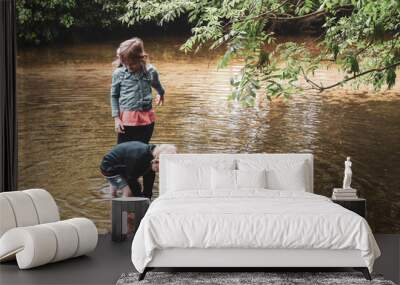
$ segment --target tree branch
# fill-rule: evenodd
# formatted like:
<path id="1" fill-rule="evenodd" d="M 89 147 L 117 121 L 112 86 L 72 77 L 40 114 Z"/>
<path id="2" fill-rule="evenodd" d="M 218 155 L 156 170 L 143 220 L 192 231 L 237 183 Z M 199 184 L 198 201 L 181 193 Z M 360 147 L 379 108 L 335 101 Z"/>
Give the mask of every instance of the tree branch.
<path id="1" fill-rule="evenodd" d="M 384 67 L 370 69 L 360 73 L 358 73 L 354 75 L 336 83 L 325 87 L 314 82 L 307 77 L 303 70 L 302 70 L 304 78 L 305 78 L 306 82 L 313 86 L 315 90 L 316 88 L 319 92 L 336 87 L 345 83 L 372 72 L 380 72 L 400 65 L 400 61 Z"/>
<path id="2" fill-rule="evenodd" d="M 258 15 L 248 18 L 239 19 L 235 22 L 241 22 L 247 20 L 254 20 L 265 17 L 269 15 L 271 15 L 270 19 L 281 21 L 294 21 L 301 20 L 309 18 L 321 16 L 330 13 L 329 11 L 323 10 L 317 10 L 311 13 L 303 15 L 297 16 L 293 15 L 289 15 L 286 17 L 278 16 L 273 14 L 274 12 L 283 6 L 289 1 L 287 0 L 288 1 L 284 1 L 281 5 L 274 9 Z M 345 5 L 336 8 L 336 12 L 353 10 L 354 6 L 352 5 Z"/>
<path id="3" fill-rule="evenodd" d="M 247 20 L 253 20 L 261 18 L 266 16 L 272 14 L 278 10 L 282 7 L 289 2 L 289 0 L 285 0 L 277 7 L 276 8 L 266 12 L 253 17 L 248 18 L 244 18 L 237 21 L 238 22 L 244 21 Z"/>
<path id="4" fill-rule="evenodd" d="M 276 8 L 261 14 L 249 18 L 243 17 L 234 21 L 235 22 L 242 22 L 251 20 L 255 20 L 266 16 L 272 14 L 282 7 L 291 0 L 285 0 L 277 7 Z M 233 20 L 231 20 L 224 24 L 223 28 L 225 28 L 230 25 L 231 25 Z"/>
<path id="5" fill-rule="evenodd" d="M 292 21 L 301 20 L 312 17 L 316 17 L 328 14 L 331 12 L 324 10 L 317 10 L 311 13 L 299 16 L 281 17 L 278 16 L 272 18 L 275 20 L 284 21 Z M 345 5 L 336 8 L 336 12 L 343 11 L 353 10 L 353 5 Z"/>

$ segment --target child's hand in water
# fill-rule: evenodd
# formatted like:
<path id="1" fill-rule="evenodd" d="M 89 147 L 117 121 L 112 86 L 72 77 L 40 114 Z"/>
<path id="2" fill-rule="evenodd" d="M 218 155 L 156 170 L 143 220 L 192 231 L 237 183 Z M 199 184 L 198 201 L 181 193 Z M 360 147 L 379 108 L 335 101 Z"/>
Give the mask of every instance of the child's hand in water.
<path id="1" fill-rule="evenodd" d="M 164 102 L 164 96 L 162 96 L 158 94 L 156 98 L 156 103 L 158 106 L 162 106 Z"/>
<path id="2" fill-rule="evenodd" d="M 118 133 L 125 133 L 123 124 L 120 118 L 119 117 L 115 117 L 115 131 Z"/>

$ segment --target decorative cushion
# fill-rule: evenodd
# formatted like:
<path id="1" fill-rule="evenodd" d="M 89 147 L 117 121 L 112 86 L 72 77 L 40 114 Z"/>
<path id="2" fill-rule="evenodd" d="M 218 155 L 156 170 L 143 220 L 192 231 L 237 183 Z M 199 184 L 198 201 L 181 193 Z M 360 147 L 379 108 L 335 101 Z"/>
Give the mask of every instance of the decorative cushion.
<path id="1" fill-rule="evenodd" d="M 274 190 L 301 191 L 306 191 L 310 186 L 307 177 L 309 177 L 308 172 L 309 171 L 305 162 L 306 161 L 296 161 L 286 160 L 278 161 L 268 160 L 261 158 L 256 159 L 238 159 L 238 170 L 258 170 L 267 169 L 267 188 Z"/>
<path id="2" fill-rule="evenodd" d="M 205 189 L 210 188 L 210 178 L 209 180 L 210 172 L 210 167 L 201 167 L 171 163 L 168 170 L 170 174 L 168 178 L 169 183 L 168 186 L 171 191 L 182 191 L 194 189 Z"/>
<path id="3" fill-rule="evenodd" d="M 267 188 L 267 172 L 264 168 L 263 170 L 238 170 L 236 171 L 237 181 L 237 186 L 239 189 L 242 188 Z"/>
<path id="4" fill-rule="evenodd" d="M 230 164 L 234 167 L 223 167 L 226 169 L 253 170 L 258 170 L 285 169 L 304 163 L 304 177 L 298 181 L 301 184 L 283 185 L 286 181 L 279 181 L 275 184 L 272 179 L 271 185 L 267 185 L 268 190 L 277 184 L 282 189 L 288 190 L 313 192 L 313 155 L 309 153 L 270 154 L 265 153 L 243 154 L 222 154 L 218 153 L 208 154 L 189 154 L 165 154 L 160 156 L 160 172 L 159 187 L 160 195 L 174 190 L 169 187 L 175 183 L 170 181 L 171 177 L 170 168 L 171 163 L 177 163 L 183 165 L 195 165 L 199 167 L 215 167 L 214 165 L 220 162 L 224 165 Z M 199 190 L 194 187 L 190 190 Z M 236 167 L 238 163 L 240 167 Z"/>
<path id="5" fill-rule="evenodd" d="M 267 188 L 267 183 L 266 170 L 240 170 L 218 169 L 212 168 L 211 173 L 211 180 L 212 184 L 211 186 L 212 190 L 227 190 L 232 191 L 237 190 L 243 188 Z"/>
<path id="6" fill-rule="evenodd" d="M 167 185 L 168 191 L 172 191 L 199 190 L 209 190 L 212 188 L 211 177 L 211 169 L 235 169 L 235 162 L 231 160 L 227 161 L 222 160 L 220 161 L 214 161 L 208 165 L 206 164 L 194 164 L 186 162 L 185 163 L 173 162 L 168 163 L 167 169 L 168 173 L 168 181 Z"/>
<path id="7" fill-rule="evenodd" d="M 304 163 L 296 163 L 298 164 L 284 165 L 278 165 L 273 168 L 267 171 L 267 183 L 269 189 L 277 190 L 300 191 L 306 191 L 307 187 L 307 180 L 305 174 L 304 176 L 305 171 L 305 167 L 306 167 Z"/>
<path id="8" fill-rule="evenodd" d="M 232 191 L 232 190 L 236 190 L 237 186 L 236 185 L 236 175 L 235 170 L 225 169 L 221 169 L 211 168 L 211 189 L 215 191 L 216 190 L 222 189 Z"/>

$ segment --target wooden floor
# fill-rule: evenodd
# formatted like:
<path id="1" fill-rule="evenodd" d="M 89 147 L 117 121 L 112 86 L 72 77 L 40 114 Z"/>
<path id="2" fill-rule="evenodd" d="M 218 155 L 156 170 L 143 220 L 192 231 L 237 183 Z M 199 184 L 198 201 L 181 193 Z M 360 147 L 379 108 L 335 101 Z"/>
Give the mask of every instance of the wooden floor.
<path id="1" fill-rule="evenodd" d="M 111 242 L 110 235 L 100 235 L 97 249 L 92 253 L 87 256 L 80 257 L 28 270 L 19 270 L 15 262 L 9 262 L 0 265 L 0 285 L 23 284 L 115 284 L 121 274 L 125 272 L 130 272 L 135 271 L 130 259 L 130 247 L 131 243 L 128 241 L 117 243 Z M 383 274 L 385 278 L 393 281 L 398 284 L 400 280 L 400 235 L 375 235 L 382 252 L 382 257 L 377 260 L 375 264 L 375 272 Z"/>

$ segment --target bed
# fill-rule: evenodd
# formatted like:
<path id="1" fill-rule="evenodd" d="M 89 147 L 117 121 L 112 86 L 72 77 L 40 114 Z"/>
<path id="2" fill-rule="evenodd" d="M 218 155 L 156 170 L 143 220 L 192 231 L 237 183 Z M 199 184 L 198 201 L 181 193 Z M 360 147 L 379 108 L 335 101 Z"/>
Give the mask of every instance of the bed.
<path id="1" fill-rule="evenodd" d="M 132 245 L 132 261 L 136 269 L 141 273 L 138 279 L 143 279 L 147 271 L 155 268 L 192 267 L 234 267 L 239 268 L 272 267 L 350 267 L 361 270 L 366 278 L 370 280 L 374 261 L 379 256 L 380 252 L 369 226 L 364 218 L 334 203 L 327 197 L 313 194 L 313 154 L 167 154 L 160 157 L 160 196 L 152 202 L 136 233 Z"/>

